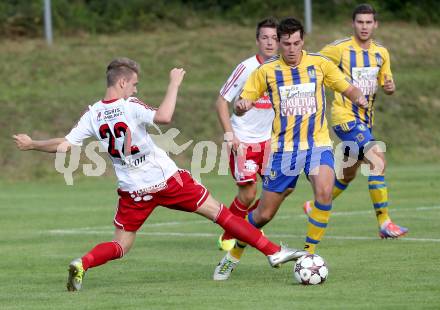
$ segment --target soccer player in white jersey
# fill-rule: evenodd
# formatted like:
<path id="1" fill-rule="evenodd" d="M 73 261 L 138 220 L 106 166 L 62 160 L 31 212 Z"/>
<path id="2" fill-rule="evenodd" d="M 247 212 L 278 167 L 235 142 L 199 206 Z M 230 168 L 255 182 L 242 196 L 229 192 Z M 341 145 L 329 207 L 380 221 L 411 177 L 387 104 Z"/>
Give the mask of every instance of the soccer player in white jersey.
<path id="1" fill-rule="evenodd" d="M 189 172 L 179 169 L 163 150 L 157 148 L 146 131 L 148 124 L 165 124 L 170 122 L 175 108 L 178 90 L 185 73 L 183 69 L 174 68 L 170 73 L 170 81 L 163 101 L 157 110 L 146 105 L 132 95 L 136 94 L 138 81 L 139 64 L 127 58 L 117 58 L 107 66 L 107 89 L 104 98 L 89 107 L 77 124 L 66 137 L 35 141 L 25 134 L 13 135 L 17 146 L 21 150 L 34 150 L 53 153 L 69 151 L 72 146 L 81 146 L 84 139 L 94 137 L 107 148 L 118 178 L 119 186 L 118 190 L 119 200 L 114 221 L 115 228 L 114 239 L 110 242 L 100 243 L 82 257 L 75 259 L 70 263 L 67 288 L 70 292 L 80 290 L 86 270 L 120 258 L 130 250 L 136 237 L 136 232 L 158 205 L 177 210 L 197 213 L 215 222 L 231 235 L 250 244 L 266 255 L 272 268 L 286 262 L 297 259 L 306 252 L 281 246 L 270 241 L 257 229 L 243 219 L 234 215 L 226 208 L 212 197 L 204 186 L 193 180 Z"/>
<path id="2" fill-rule="evenodd" d="M 224 132 L 225 140 L 230 143 L 230 168 L 239 191 L 228 209 L 235 215 L 245 218 L 249 210 L 258 205 L 258 200 L 254 203 L 257 190 L 257 174 L 262 175 L 270 153 L 270 142 L 272 124 L 274 113 L 268 93 L 257 100 L 254 108 L 242 117 L 238 117 L 234 114 L 230 117 L 228 106 L 238 98 L 247 79 L 251 73 L 269 58 L 277 54 L 278 44 L 276 28 L 278 23 L 275 18 L 267 18 L 258 23 L 256 29 L 256 45 L 258 49 L 258 53 L 240 63 L 232 73 L 220 91 L 216 104 L 218 116 Z M 234 245 L 235 239 L 225 232 L 218 239 L 219 248 L 229 252 Z"/>

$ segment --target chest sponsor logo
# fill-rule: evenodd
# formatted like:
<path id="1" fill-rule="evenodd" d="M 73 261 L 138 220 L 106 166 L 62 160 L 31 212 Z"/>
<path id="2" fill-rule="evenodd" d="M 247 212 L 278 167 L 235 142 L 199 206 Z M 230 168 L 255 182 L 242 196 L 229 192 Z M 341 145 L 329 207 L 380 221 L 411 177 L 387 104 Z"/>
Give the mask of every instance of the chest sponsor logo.
<path id="1" fill-rule="evenodd" d="M 280 98 L 281 100 L 280 108 L 280 112 L 282 116 L 291 116 L 313 114 L 317 112 L 316 98 L 315 93 L 315 83 L 305 83 L 301 84 L 284 86 L 279 87 Z"/>
<path id="2" fill-rule="evenodd" d="M 116 108 L 115 108 L 103 110 L 98 111 L 97 116 L 97 120 L 98 122 L 102 120 L 102 119 L 105 121 L 111 120 L 117 117 L 124 115 L 124 111 L 120 108 L 118 107 Z"/>
<path id="3" fill-rule="evenodd" d="M 379 67 L 353 67 L 352 72 L 353 84 L 360 89 L 364 95 L 373 95 L 376 93 L 378 85 L 378 77 Z"/>
<path id="4" fill-rule="evenodd" d="M 139 156 L 141 157 L 134 158 L 133 156 L 129 156 L 125 158 L 121 161 L 121 165 L 124 167 L 129 168 L 136 168 L 141 166 L 146 163 L 147 163 L 146 156 L 144 155 Z"/>
<path id="5" fill-rule="evenodd" d="M 265 92 L 263 96 L 258 99 L 255 103 L 254 107 L 258 109 L 270 109 L 272 108 L 272 104 L 269 97 L 267 92 Z"/>

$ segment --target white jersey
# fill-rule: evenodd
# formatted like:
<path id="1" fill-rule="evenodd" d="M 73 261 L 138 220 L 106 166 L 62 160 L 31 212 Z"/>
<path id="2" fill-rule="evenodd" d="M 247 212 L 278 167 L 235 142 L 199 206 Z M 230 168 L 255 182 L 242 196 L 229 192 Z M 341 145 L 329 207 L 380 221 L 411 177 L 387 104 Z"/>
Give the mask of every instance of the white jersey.
<path id="1" fill-rule="evenodd" d="M 248 143 L 256 143 L 268 140 L 271 136 L 272 123 L 274 118 L 274 113 L 271 101 L 267 93 L 265 93 L 264 96 L 257 100 L 254 107 L 247 112 L 242 116 L 231 115 L 231 123 L 235 136 L 241 141 Z M 220 91 L 220 95 L 227 101 L 232 103 L 238 98 L 247 79 L 253 71 L 261 65 L 260 57 L 257 55 L 247 59 L 238 65 Z"/>
<path id="2" fill-rule="evenodd" d="M 156 146 L 146 130 L 146 126 L 153 124 L 153 120 L 156 113 L 154 109 L 146 105 L 137 98 L 131 98 L 106 101 L 99 101 L 89 107 L 88 111 L 82 116 L 77 124 L 66 137 L 70 144 L 81 146 L 84 139 L 93 136 L 106 147 L 112 161 L 118 181 L 119 189 L 126 191 L 135 191 L 140 190 L 153 191 L 162 187 L 166 184 L 166 180 L 179 170 L 174 162 L 169 158 L 166 152 Z"/>

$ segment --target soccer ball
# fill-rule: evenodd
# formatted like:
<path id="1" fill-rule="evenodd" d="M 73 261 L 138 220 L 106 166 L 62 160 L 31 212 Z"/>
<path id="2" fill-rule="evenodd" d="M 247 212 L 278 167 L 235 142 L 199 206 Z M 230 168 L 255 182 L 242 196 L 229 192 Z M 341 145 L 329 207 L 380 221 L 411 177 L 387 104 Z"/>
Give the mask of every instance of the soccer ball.
<path id="1" fill-rule="evenodd" d="M 324 260 L 321 256 L 314 254 L 307 254 L 298 259 L 294 266 L 294 276 L 296 280 L 300 283 L 304 285 L 314 285 L 323 283 L 327 279 L 328 273 L 328 268 Z"/>

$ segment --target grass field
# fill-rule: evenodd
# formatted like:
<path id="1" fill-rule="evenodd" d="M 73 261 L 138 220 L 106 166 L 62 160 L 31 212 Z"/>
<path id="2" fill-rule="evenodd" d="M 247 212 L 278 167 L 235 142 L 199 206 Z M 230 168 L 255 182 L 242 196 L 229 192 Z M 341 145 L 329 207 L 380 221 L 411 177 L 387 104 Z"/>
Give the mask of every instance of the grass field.
<path id="1" fill-rule="evenodd" d="M 439 57 L 435 57 L 440 47 L 439 27 L 423 27 L 402 23 L 382 23 L 376 36 L 391 50 L 392 66 L 398 89 L 394 96 L 378 96 L 376 137 L 388 143 L 387 156 L 391 163 L 388 176 L 392 217 L 397 223 L 410 228 L 409 236 L 400 240 L 380 240 L 367 190 L 367 179 L 361 176 L 336 202 L 327 234 L 318 251 L 331 267 L 328 282 L 321 286 L 306 287 L 293 283 L 292 263 L 278 270 L 271 270 L 265 258 L 250 248 L 229 281 L 219 283 L 212 280 L 213 269 L 224 253 L 216 250 L 215 241 L 221 229 L 201 217 L 159 208 L 141 230 L 134 248 L 124 259 L 88 271 L 82 292 L 72 294 L 65 291 L 68 262 L 86 252 L 97 243 L 112 239 L 112 221 L 116 200 L 115 181 L 108 176 L 99 179 L 82 177 L 76 172 L 74 187 L 66 186 L 62 177 L 53 170 L 53 157 L 35 152 L 17 153 L 10 136 L 17 132 L 27 132 L 37 139 L 65 135 L 87 105 L 102 97 L 104 89 L 104 67 L 112 58 L 123 55 L 139 60 L 143 69 L 138 96 L 156 107 L 161 101 L 171 66 L 183 66 L 187 71 L 172 126 L 182 130 L 177 142 L 210 140 L 221 141 L 221 131 L 214 110 L 214 103 L 220 87 L 235 65 L 255 51 L 253 27 L 220 24 L 187 30 L 166 26 L 155 31 L 96 35 L 83 34 L 75 37 L 56 37 L 54 46 L 48 49 L 42 40 L 3 40 L 0 46 L 0 68 L 5 78 L 0 85 L 0 164 L 2 168 L 0 179 L 0 309 L 293 309 L 439 309 L 440 291 L 438 259 L 440 255 L 440 197 L 438 189 L 440 182 L 440 140 L 438 120 L 440 116 Z M 302 247 L 306 229 L 306 220 L 301 209 L 302 202 L 312 196 L 309 186 L 302 179 L 295 194 L 286 201 L 275 219 L 264 231 L 274 240 L 287 242 L 292 247 Z M 349 24 L 323 25 L 317 23 L 312 34 L 306 37 L 306 50 L 317 51 L 325 44 L 348 35 L 351 30 Z M 229 204 L 236 192 L 229 176 L 208 175 L 202 180 L 219 200 Z M 192 151 L 190 147 L 177 161 L 188 163 Z"/>
<path id="2" fill-rule="evenodd" d="M 273 271 L 263 256 L 250 248 L 229 281 L 219 283 L 211 280 L 213 269 L 223 254 L 215 248 L 215 240 L 220 231 L 215 225 L 200 217 L 159 208 L 140 231 L 134 248 L 122 261 L 114 261 L 88 272 L 81 293 L 68 293 L 65 289 L 68 263 L 88 250 L 97 243 L 112 238 L 112 221 L 116 198 L 113 179 L 79 178 L 71 188 L 65 185 L 60 175 L 53 181 L 21 183 L 1 182 L 0 199 L 1 210 L 0 269 L 0 309 L 301 309 L 438 309 L 440 290 L 438 259 L 440 255 L 440 232 L 438 228 L 440 209 L 438 186 L 440 179 L 440 166 L 434 165 L 390 166 L 388 179 L 391 197 L 393 220 L 411 229 L 407 238 L 396 240 L 379 240 L 376 225 L 368 195 L 366 177 L 361 177 L 354 182 L 346 193 L 334 203 L 334 212 L 327 234 L 318 251 L 326 259 L 330 267 L 329 279 L 323 286 L 306 287 L 293 283 L 291 263 Z M 296 193 L 286 201 L 275 219 L 265 230 L 267 235 L 277 241 L 281 240 L 295 247 L 302 246 L 306 225 L 300 206 L 312 194 L 303 177 Z M 235 190 L 229 176 L 206 176 L 203 181 L 218 199 L 228 203 L 233 197 Z"/>

